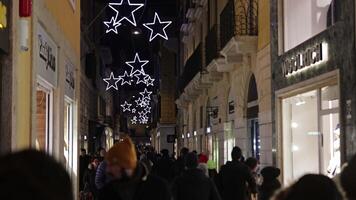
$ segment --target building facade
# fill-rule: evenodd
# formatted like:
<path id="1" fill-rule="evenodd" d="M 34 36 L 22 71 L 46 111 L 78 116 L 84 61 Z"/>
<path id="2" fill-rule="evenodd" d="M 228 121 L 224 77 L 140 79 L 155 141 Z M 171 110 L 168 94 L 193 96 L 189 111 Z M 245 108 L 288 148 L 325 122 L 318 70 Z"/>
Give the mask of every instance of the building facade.
<path id="1" fill-rule="evenodd" d="M 20 15 L 19 1 L 0 1 L 0 24 L 4 27 L 4 4 L 6 8 L 7 26 L 10 36 L 6 56 L 1 55 L 2 70 L 1 121 L 1 138 L 2 153 L 11 152 L 32 148 L 45 151 L 54 157 L 66 167 L 73 181 L 74 191 L 77 191 L 78 159 L 78 106 L 80 98 L 80 0 L 74 0 L 60 1 L 40 0 L 33 1 L 29 8 L 32 12 L 25 16 Z M 5 43 L 1 37 L 1 47 Z"/>
<path id="2" fill-rule="evenodd" d="M 181 77 L 178 81 L 179 95 L 176 102 L 179 109 L 178 117 L 179 127 L 179 146 L 206 153 L 214 160 L 218 168 L 231 158 L 230 154 L 233 146 L 241 146 L 245 157 L 253 156 L 259 159 L 262 165 L 273 165 L 272 148 L 272 125 L 270 52 L 269 1 L 211 1 L 197 1 L 197 3 L 183 6 L 186 12 L 182 16 L 180 57 L 181 63 L 180 73 Z"/>
<path id="3" fill-rule="evenodd" d="M 289 184 L 306 173 L 321 173 L 332 177 L 339 172 L 342 164 L 350 158 L 355 151 L 355 76 L 355 2 L 347 0 L 343 1 L 333 0 L 311 1 L 271 0 L 271 15 L 272 39 L 271 44 L 272 66 L 273 116 L 274 120 L 273 127 L 274 148 L 276 152 L 274 156 L 275 164 L 282 169 L 282 179 L 285 184 Z"/>

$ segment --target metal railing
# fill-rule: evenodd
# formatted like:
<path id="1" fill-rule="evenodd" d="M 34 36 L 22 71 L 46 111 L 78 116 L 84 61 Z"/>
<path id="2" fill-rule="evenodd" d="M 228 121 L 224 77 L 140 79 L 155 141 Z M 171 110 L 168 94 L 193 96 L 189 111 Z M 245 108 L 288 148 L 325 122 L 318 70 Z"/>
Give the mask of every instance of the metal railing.
<path id="1" fill-rule="evenodd" d="M 218 25 L 215 24 L 210 30 L 205 40 L 205 52 L 206 58 L 205 56 L 206 65 L 208 65 L 211 61 L 217 57 L 218 57 L 220 48 L 219 46 L 218 35 Z"/>
<path id="2" fill-rule="evenodd" d="M 229 0 L 227 4 L 220 15 L 220 31 L 221 47 L 225 46 L 230 40 L 232 38 L 237 35 L 242 35 L 240 36 L 247 35 L 254 36 L 258 34 L 258 0 Z"/>
<path id="3" fill-rule="evenodd" d="M 200 43 L 194 52 L 187 61 L 184 67 L 184 71 L 183 72 L 180 76 L 178 80 L 178 89 L 180 93 L 184 91 L 184 89 L 195 76 L 198 73 L 202 70 L 202 46 Z"/>

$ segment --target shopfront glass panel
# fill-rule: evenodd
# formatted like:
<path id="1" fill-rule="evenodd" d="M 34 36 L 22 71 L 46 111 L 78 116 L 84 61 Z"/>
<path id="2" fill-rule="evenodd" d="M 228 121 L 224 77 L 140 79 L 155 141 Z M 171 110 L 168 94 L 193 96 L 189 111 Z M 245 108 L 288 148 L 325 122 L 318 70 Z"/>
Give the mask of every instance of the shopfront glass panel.
<path id="1" fill-rule="evenodd" d="M 334 176 L 340 172 L 340 142 L 339 105 L 339 94 L 338 85 L 321 88 L 288 98 L 282 100 L 282 121 L 283 125 L 282 129 L 283 147 L 283 174 L 285 184 L 290 184 L 302 176 L 308 173 L 321 173 L 330 177 Z"/>
<path id="2" fill-rule="evenodd" d="M 49 137 L 50 129 L 50 116 L 51 112 L 50 108 L 51 104 L 50 97 L 51 99 L 50 93 L 43 89 L 39 88 L 38 88 L 36 92 L 36 103 L 37 131 L 35 135 L 35 146 L 37 150 L 47 151 L 49 150 L 50 140 L 50 135 Z"/>
<path id="3" fill-rule="evenodd" d="M 303 175 L 309 173 L 319 173 L 319 145 L 318 122 L 317 95 L 317 91 L 312 91 L 283 100 L 283 149 L 284 157 L 283 155 L 284 165 L 284 182 L 288 184 L 291 183 Z"/>
<path id="4" fill-rule="evenodd" d="M 326 29 L 330 24 L 332 20 L 333 15 L 332 4 L 332 0 L 283 0 L 284 12 L 284 46 L 285 52 L 293 48 L 316 35 Z"/>
<path id="5" fill-rule="evenodd" d="M 65 165 L 69 168 L 67 169 L 71 169 L 73 165 L 72 161 L 73 159 L 73 143 L 72 145 L 73 138 L 72 140 L 73 134 L 73 126 L 72 121 L 73 117 L 72 116 L 72 106 L 70 103 L 66 102 L 65 101 L 64 116 L 64 138 L 63 136 L 64 141 L 63 150 L 65 161 L 66 162 Z"/>
<path id="6" fill-rule="evenodd" d="M 231 161 L 231 152 L 233 148 L 235 145 L 235 138 L 233 132 L 233 123 L 231 122 L 229 122 L 224 124 L 224 131 L 225 135 L 224 140 L 224 163 L 228 162 L 226 161 Z"/>

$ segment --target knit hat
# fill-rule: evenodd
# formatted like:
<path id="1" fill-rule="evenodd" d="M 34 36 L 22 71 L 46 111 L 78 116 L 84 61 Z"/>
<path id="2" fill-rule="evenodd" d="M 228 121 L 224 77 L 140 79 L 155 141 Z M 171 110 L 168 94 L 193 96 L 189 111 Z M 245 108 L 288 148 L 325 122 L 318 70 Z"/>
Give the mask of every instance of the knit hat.
<path id="1" fill-rule="evenodd" d="M 204 154 L 203 153 L 199 155 L 199 159 L 198 162 L 201 163 L 207 163 L 208 161 L 208 157 Z"/>
<path id="2" fill-rule="evenodd" d="M 137 165 L 137 157 L 135 147 L 132 141 L 129 137 L 124 137 L 121 141 L 117 143 L 110 149 L 109 150 L 106 155 L 106 159 L 110 164 L 117 165 L 125 169 L 130 169 L 135 170 Z"/>

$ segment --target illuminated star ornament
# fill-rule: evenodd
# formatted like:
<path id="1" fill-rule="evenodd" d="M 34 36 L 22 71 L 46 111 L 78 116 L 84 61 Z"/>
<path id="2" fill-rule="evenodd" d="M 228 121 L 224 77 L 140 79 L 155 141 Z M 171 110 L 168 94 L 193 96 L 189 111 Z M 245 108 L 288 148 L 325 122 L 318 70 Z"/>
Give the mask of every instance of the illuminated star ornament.
<path id="1" fill-rule="evenodd" d="M 137 120 L 138 121 L 136 116 L 134 116 L 131 120 L 132 125 L 133 124 L 137 124 Z"/>
<path id="2" fill-rule="evenodd" d="M 123 76 L 119 76 L 120 79 L 122 80 L 121 85 L 122 86 L 126 84 L 131 85 L 132 79 L 132 77 L 126 72 L 128 71 L 125 71 Z"/>
<path id="3" fill-rule="evenodd" d="M 145 88 L 143 92 L 140 92 L 140 96 L 141 95 L 143 100 L 148 99 L 146 100 L 151 100 L 151 96 L 152 92 L 150 92 Z"/>
<path id="4" fill-rule="evenodd" d="M 144 6 L 144 4 L 140 3 L 131 3 L 130 0 L 121 0 L 121 2 L 119 3 L 109 3 L 109 7 L 116 12 L 115 22 L 116 20 L 119 24 L 120 23 L 125 20 L 134 26 L 137 26 L 135 15 L 135 12 Z M 117 18 L 122 17 L 119 19 Z"/>
<path id="5" fill-rule="evenodd" d="M 173 22 L 171 21 L 161 21 L 161 20 L 158 14 L 155 12 L 154 18 L 152 23 L 147 23 L 142 25 L 151 31 L 151 32 L 149 41 L 151 42 L 152 41 L 158 36 L 166 40 L 168 40 L 168 37 L 165 29 Z"/>
<path id="6" fill-rule="evenodd" d="M 141 60 L 138 53 L 136 53 L 133 61 L 130 61 L 126 62 L 127 65 L 131 67 L 130 76 L 138 75 L 139 74 L 143 74 L 141 73 L 145 74 L 143 67 L 149 63 L 149 61 L 147 60 Z"/>
<path id="7" fill-rule="evenodd" d="M 122 79 L 119 77 L 120 78 L 115 78 L 114 74 L 112 71 L 109 78 L 104 78 L 103 81 L 107 83 L 106 91 L 107 91 L 112 88 L 116 90 L 118 90 L 118 85 L 117 87 L 118 82 Z"/>
<path id="8" fill-rule="evenodd" d="M 120 106 L 123 108 L 123 112 L 130 111 L 131 111 L 131 108 L 132 104 L 129 104 L 126 100 L 125 103 Z"/>
<path id="9" fill-rule="evenodd" d="M 105 21 L 104 23 L 107 27 L 106 33 L 113 32 L 116 34 L 118 34 L 118 30 L 116 29 L 122 24 L 118 22 L 116 22 L 114 17 L 112 17 L 110 21 Z"/>

